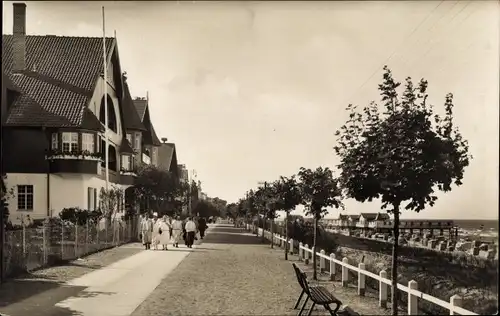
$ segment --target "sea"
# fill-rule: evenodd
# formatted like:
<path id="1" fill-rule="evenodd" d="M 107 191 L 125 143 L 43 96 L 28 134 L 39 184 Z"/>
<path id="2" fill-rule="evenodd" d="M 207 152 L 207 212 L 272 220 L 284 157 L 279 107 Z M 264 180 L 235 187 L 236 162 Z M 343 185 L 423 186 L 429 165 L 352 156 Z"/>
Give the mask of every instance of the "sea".
<path id="1" fill-rule="evenodd" d="M 499 220 L 454 220 L 454 224 L 460 228 L 460 230 L 465 231 L 465 235 L 474 236 L 473 239 L 476 240 L 480 240 L 486 242 L 490 242 L 498 244 Z"/>
<path id="2" fill-rule="evenodd" d="M 461 229 L 470 231 L 481 230 L 481 229 L 485 232 L 494 232 L 498 233 L 499 229 L 499 220 L 483 220 L 476 219 L 472 220 L 453 220 L 455 225 L 461 228 Z"/>

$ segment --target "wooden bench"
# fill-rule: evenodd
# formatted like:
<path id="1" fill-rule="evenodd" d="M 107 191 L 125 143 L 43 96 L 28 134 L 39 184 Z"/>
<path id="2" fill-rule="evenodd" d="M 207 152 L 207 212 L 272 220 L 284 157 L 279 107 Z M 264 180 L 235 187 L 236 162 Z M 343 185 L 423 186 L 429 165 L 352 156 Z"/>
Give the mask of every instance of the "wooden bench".
<path id="1" fill-rule="evenodd" d="M 301 287 L 302 291 L 293 309 L 297 309 L 300 302 L 305 293 L 306 297 L 298 314 L 300 316 L 304 310 L 309 299 L 313 302 L 309 310 L 308 315 L 309 316 L 311 315 L 313 309 L 316 304 L 321 305 L 333 316 L 337 315 L 338 310 L 343 303 L 333 295 L 329 290 L 322 286 L 316 285 L 311 285 L 308 283 L 306 273 L 301 270 L 295 263 L 292 263 L 295 272 L 297 277 L 298 282 Z M 332 303 L 337 305 L 333 311 L 330 306 Z"/>

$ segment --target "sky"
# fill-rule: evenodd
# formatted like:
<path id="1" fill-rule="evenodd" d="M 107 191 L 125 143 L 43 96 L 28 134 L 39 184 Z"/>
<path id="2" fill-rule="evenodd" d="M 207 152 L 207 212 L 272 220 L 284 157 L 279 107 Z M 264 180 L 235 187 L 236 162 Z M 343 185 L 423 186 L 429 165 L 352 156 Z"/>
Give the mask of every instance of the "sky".
<path id="1" fill-rule="evenodd" d="M 455 95 L 455 122 L 469 143 L 473 160 L 465 172 L 464 184 L 445 194 L 439 194 L 436 205 L 419 213 L 405 212 L 401 217 L 439 219 L 498 219 L 499 135 L 499 6 L 497 1 L 445 1 L 273 2 L 173 1 L 169 2 L 27 1 L 27 35 L 102 36 L 101 6 L 105 7 L 107 37 L 116 33 L 122 68 L 126 72 L 133 96 L 144 96 L 149 92 L 151 117 L 157 134 L 176 144 L 178 160 L 195 171 L 205 193 L 234 202 L 262 182 L 297 173 L 300 167 L 313 168 L 320 166 L 334 168 L 338 161 L 332 148 L 335 143 L 334 133 L 347 119 L 347 103 L 365 105 L 379 98 L 377 86 L 381 80 L 383 64 L 387 64 L 400 82 L 409 76 L 417 81 L 423 77 L 429 81 L 429 101 L 441 110 L 446 93 L 451 92 Z M 346 199 L 343 213 L 378 212 L 381 204 L 377 201 L 365 204 Z M 12 34 L 12 2 L 3 1 L 3 34 Z M 337 217 L 339 210 L 331 210 L 328 217 Z"/>

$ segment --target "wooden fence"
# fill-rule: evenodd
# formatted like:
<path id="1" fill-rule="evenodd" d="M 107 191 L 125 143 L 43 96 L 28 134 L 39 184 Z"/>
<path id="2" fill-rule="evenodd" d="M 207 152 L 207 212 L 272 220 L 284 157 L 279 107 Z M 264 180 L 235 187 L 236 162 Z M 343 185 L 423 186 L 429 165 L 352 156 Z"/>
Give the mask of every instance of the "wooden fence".
<path id="1" fill-rule="evenodd" d="M 324 273 L 327 262 L 329 265 L 329 271 L 330 279 L 334 281 L 337 270 L 336 265 L 341 265 L 341 278 L 343 286 L 347 286 L 349 279 L 349 270 L 353 271 L 357 273 L 358 295 L 364 296 L 366 287 L 366 276 L 379 282 L 379 305 L 384 308 L 387 306 L 388 294 L 392 289 L 391 282 L 386 271 L 382 270 L 378 275 L 369 271 L 365 270 L 365 264 L 360 262 L 357 267 L 349 264 L 349 259 L 345 257 L 341 259 L 332 254 L 327 255 L 324 250 L 315 253 L 319 262 L 319 271 Z M 422 292 L 418 290 L 418 283 L 412 279 L 407 286 L 398 283 L 397 288 L 402 291 L 407 293 L 408 297 L 407 315 L 418 315 L 418 304 L 419 300 L 425 300 L 449 310 L 450 315 L 479 315 L 461 307 L 462 303 L 462 299 L 458 294 L 451 297 L 449 302 L 437 298 Z M 304 261 L 307 265 L 312 258 L 313 250 L 306 244 L 299 243 L 298 248 L 295 247 L 293 239 L 289 239 L 289 249 L 292 254 L 298 251 L 299 260 Z M 283 247 L 286 241 L 285 237 L 278 234 L 271 236 L 270 232 L 266 230 L 264 236 L 275 244 Z M 252 225 L 247 225 L 247 229 L 257 230 L 258 234 L 262 235 L 262 229 Z"/>

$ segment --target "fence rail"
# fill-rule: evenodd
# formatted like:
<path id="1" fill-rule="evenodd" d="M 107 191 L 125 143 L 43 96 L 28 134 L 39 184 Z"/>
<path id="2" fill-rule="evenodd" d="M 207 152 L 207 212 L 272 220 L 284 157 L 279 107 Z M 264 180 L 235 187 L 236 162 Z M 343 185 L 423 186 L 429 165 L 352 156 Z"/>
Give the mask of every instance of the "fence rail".
<path id="1" fill-rule="evenodd" d="M 365 263 L 360 263 L 357 267 L 349 264 L 349 260 L 346 256 L 340 260 L 336 258 L 335 254 L 327 255 L 324 250 L 315 253 L 319 259 L 320 273 L 325 271 L 326 262 L 329 262 L 330 266 L 329 273 L 332 281 L 336 274 L 336 264 L 342 267 L 341 278 L 343 286 L 347 286 L 349 279 L 349 270 L 355 271 L 358 275 L 358 295 L 365 296 L 366 276 L 379 282 L 379 305 L 386 308 L 389 290 L 392 289 L 392 281 L 388 278 L 385 270 L 380 271 L 379 275 L 365 270 Z M 451 297 L 449 302 L 437 298 L 422 292 L 418 290 L 418 283 L 414 280 L 408 281 L 408 286 L 399 283 L 396 288 L 408 294 L 408 315 L 418 315 L 418 299 L 427 301 L 442 307 L 448 309 L 451 315 L 479 315 L 461 307 L 462 303 L 462 297 L 455 295 Z M 304 260 L 307 265 L 312 258 L 313 250 L 306 244 L 299 243 L 298 248 L 298 252 L 299 260 Z M 265 238 L 269 240 L 273 243 L 282 246 L 286 241 L 285 237 L 278 234 L 271 234 L 267 229 L 264 233 Z M 247 229 L 257 230 L 258 234 L 263 234 L 263 229 L 253 225 L 247 224 Z M 290 252 L 294 253 L 294 242 L 292 238 L 288 240 Z"/>
<path id="2" fill-rule="evenodd" d="M 132 221 L 114 220 L 108 223 L 96 223 L 88 222 L 84 225 L 75 225 L 65 222 L 47 223 L 35 228 L 27 228 L 23 226 L 21 230 L 5 231 L 4 255 L 4 276 L 8 278 L 41 268 L 51 266 L 59 262 L 73 260 L 98 251 L 130 242 L 136 239 L 137 225 Z"/>

